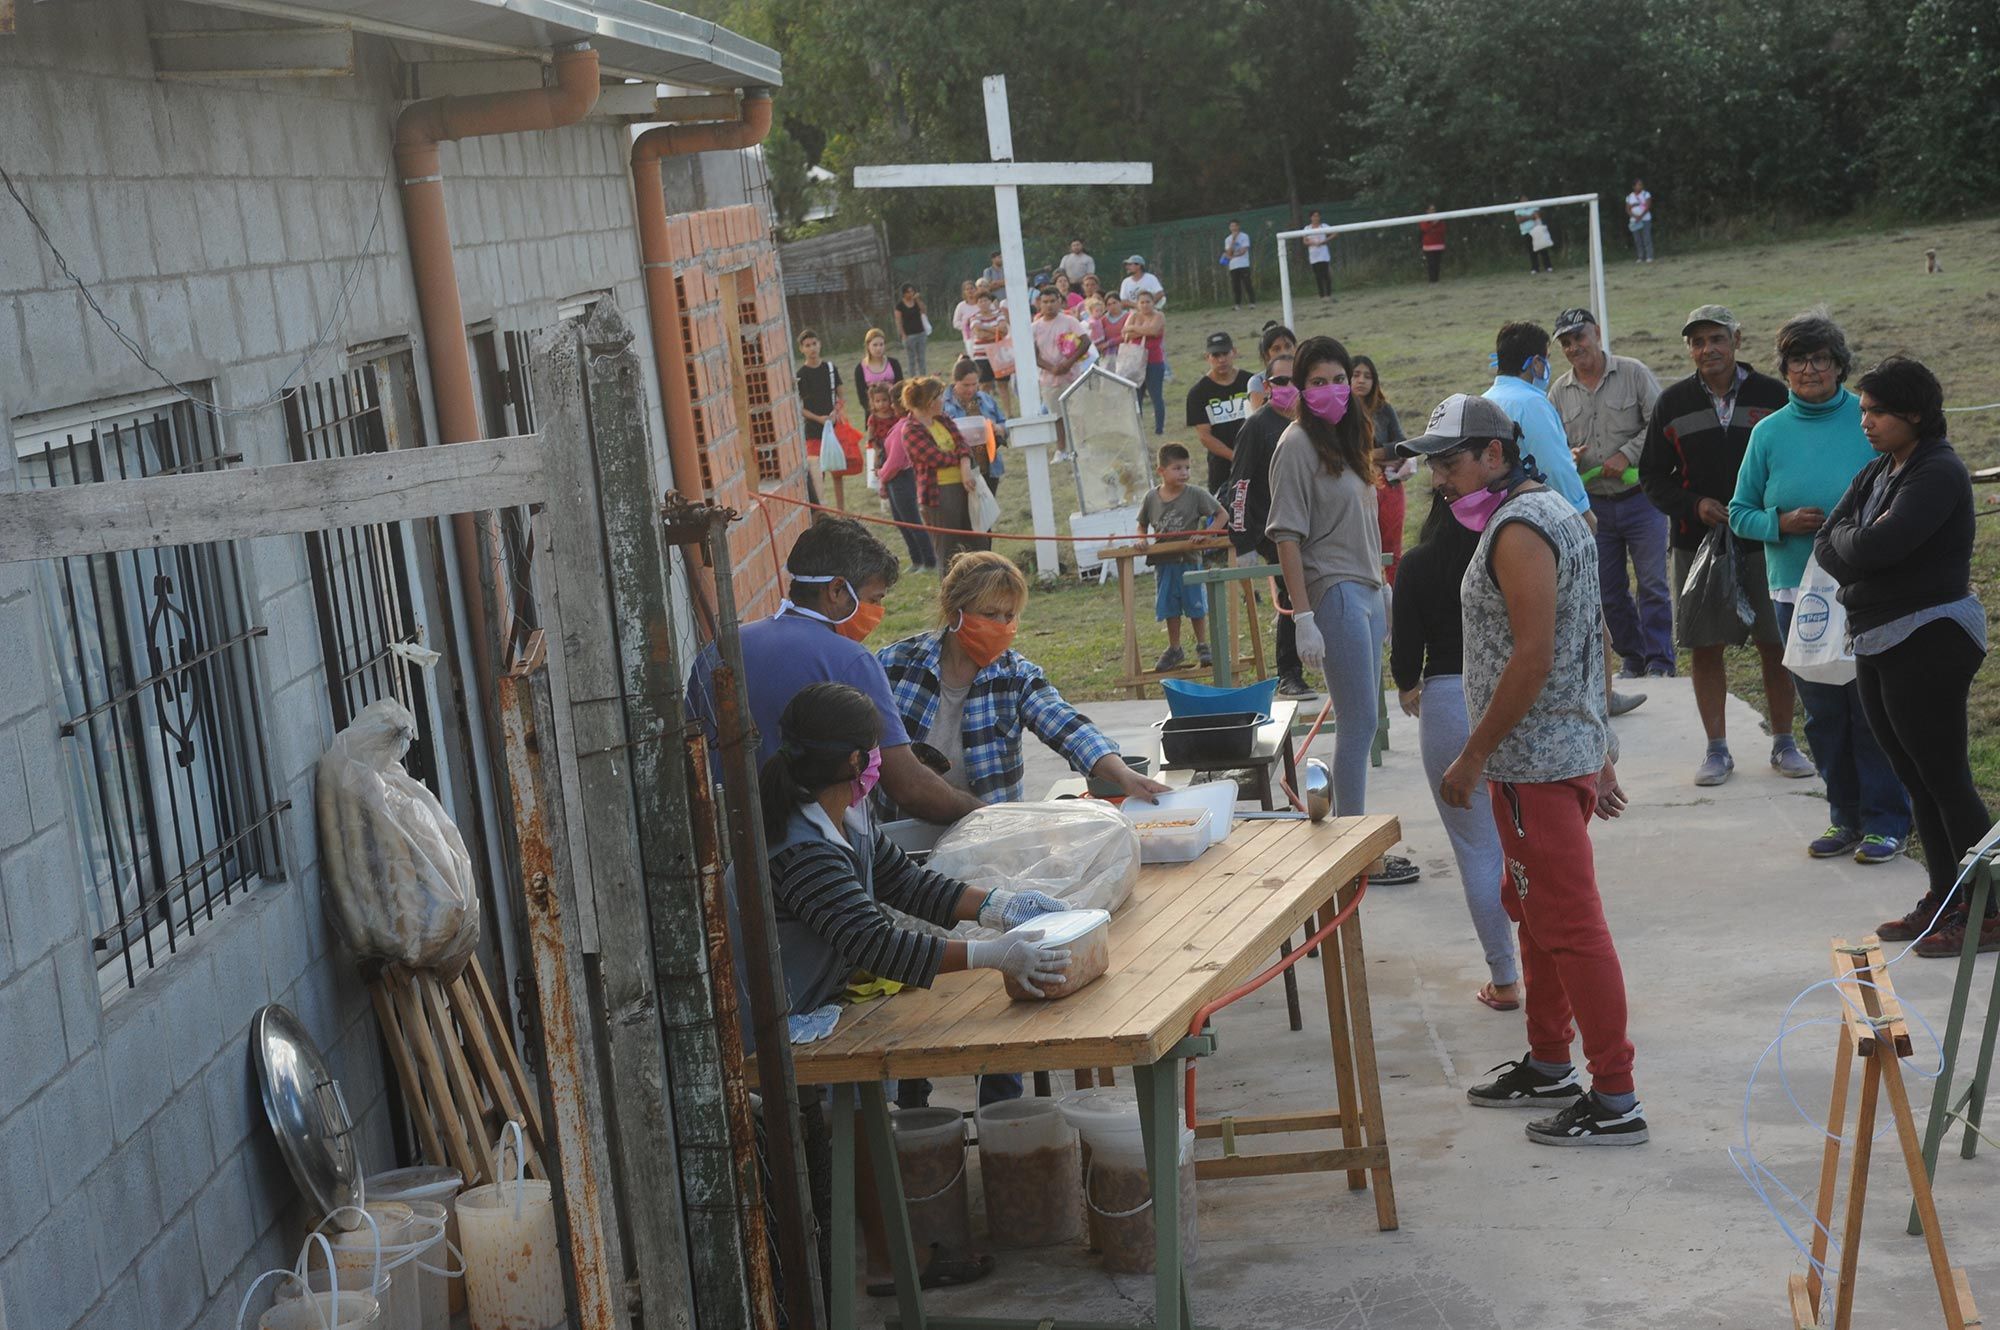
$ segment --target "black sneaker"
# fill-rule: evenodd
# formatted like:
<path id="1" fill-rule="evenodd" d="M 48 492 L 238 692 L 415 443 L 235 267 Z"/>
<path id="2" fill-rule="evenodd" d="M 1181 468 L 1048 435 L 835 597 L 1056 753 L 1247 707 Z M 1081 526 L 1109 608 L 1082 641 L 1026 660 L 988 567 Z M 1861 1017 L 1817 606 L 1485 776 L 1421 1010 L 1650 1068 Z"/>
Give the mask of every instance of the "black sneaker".
<path id="1" fill-rule="evenodd" d="M 1280 675 L 1277 692 L 1279 696 L 1287 699 L 1304 701 L 1317 700 L 1318 693 L 1306 684 L 1301 675 Z"/>
<path id="2" fill-rule="evenodd" d="M 1383 886 L 1402 885 L 1417 881 L 1421 878 L 1421 869 L 1408 858 L 1386 854 L 1382 859 L 1382 870 L 1369 875 L 1371 884 Z"/>
<path id="3" fill-rule="evenodd" d="M 1503 1063 L 1488 1070 L 1502 1073 L 1495 1081 L 1469 1088 L 1466 1093 L 1468 1102 L 1475 1106 L 1492 1108 L 1539 1107 L 1583 1095 L 1584 1088 L 1574 1066 L 1559 1077 L 1540 1072 L 1525 1060 Z"/>
<path id="4" fill-rule="evenodd" d="M 1526 1123 L 1525 1133 L 1530 1140 L 1540 1144 L 1567 1147 L 1590 1146 L 1626 1146 L 1644 1143 L 1649 1139 L 1648 1127 L 1642 1113 L 1643 1106 L 1636 1103 L 1630 1111 L 1619 1112 L 1608 1107 L 1594 1094 L 1584 1094 L 1554 1116 Z"/>

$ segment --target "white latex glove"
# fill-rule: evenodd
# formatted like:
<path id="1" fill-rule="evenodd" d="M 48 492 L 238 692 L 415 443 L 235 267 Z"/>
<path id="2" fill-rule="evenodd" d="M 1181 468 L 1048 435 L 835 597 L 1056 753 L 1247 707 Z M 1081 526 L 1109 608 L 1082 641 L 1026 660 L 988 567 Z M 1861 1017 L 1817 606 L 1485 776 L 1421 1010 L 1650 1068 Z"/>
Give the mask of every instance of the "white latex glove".
<path id="1" fill-rule="evenodd" d="M 971 969 L 989 968 L 998 970 L 1038 997 L 1043 995 L 1041 985 L 1050 985 L 1060 981 L 1069 968 L 1071 954 L 1068 949 L 1044 943 L 1041 932 L 1032 930 L 989 941 L 972 941 L 967 943 L 967 966 Z"/>
<path id="2" fill-rule="evenodd" d="M 1296 648 L 1302 664 L 1307 668 L 1318 671 L 1323 669 L 1325 661 L 1325 644 L 1317 629 L 1314 614 L 1310 611 L 1298 611 L 1293 616 L 1296 638 Z"/>
<path id="3" fill-rule="evenodd" d="M 1007 932 L 1043 914 L 1063 911 L 1068 908 L 1062 901 L 1038 890 L 995 889 L 989 893 L 977 912 L 976 922 L 984 927 Z"/>

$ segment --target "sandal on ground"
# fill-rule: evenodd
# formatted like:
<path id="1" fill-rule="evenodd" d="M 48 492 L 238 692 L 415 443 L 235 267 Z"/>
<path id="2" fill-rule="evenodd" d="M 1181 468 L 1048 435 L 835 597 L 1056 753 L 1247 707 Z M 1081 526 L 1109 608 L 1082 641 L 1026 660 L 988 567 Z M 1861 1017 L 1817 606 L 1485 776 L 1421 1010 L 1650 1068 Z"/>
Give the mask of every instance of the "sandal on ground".
<path id="1" fill-rule="evenodd" d="M 1518 1010 L 1522 1003 L 1518 1000 L 1504 1000 L 1497 997 L 1495 991 L 1495 985 L 1489 982 L 1476 991 L 1475 997 L 1478 1002 L 1492 1010 L 1506 1012 Z"/>
<path id="2" fill-rule="evenodd" d="M 982 1279 L 994 1270 L 994 1259 L 990 1254 L 982 1253 L 965 1256 L 946 1257 L 933 1245 L 931 1259 L 920 1274 L 920 1287 L 925 1290 L 969 1284 Z M 864 1289 L 868 1296 L 876 1298 L 894 1297 L 898 1293 L 893 1279 L 867 1284 Z"/>

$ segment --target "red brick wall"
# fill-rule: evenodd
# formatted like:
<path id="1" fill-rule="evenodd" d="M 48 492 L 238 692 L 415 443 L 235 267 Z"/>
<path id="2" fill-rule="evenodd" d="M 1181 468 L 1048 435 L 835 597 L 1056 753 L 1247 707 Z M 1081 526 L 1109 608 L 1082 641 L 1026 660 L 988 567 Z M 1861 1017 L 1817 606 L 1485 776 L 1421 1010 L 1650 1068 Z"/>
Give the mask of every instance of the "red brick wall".
<path id="1" fill-rule="evenodd" d="M 759 503 L 763 492 L 806 498 L 803 441 L 774 243 L 756 206 L 746 205 L 669 217 L 670 253 L 680 292 L 683 343 L 689 350 L 686 367 L 694 405 L 695 441 L 705 496 L 743 514 L 730 533 L 736 599 L 743 618 L 767 616 L 778 607 L 782 555 L 808 522 L 809 510 L 781 502 Z M 747 410 L 738 412 L 725 299 L 734 304 Z M 747 271 L 746 290 L 729 275 Z"/>

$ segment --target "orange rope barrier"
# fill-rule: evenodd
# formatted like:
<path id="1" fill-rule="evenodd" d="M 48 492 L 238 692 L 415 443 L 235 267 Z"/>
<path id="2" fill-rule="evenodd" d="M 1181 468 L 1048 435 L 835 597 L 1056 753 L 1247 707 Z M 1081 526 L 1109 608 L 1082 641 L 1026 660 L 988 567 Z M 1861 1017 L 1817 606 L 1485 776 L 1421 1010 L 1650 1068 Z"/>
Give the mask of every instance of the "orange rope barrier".
<path id="1" fill-rule="evenodd" d="M 838 507 L 816 503 L 773 492 L 764 492 L 755 501 L 760 505 L 765 499 L 775 500 L 816 511 L 849 517 L 861 522 L 929 533 L 980 539 L 1000 539 L 1024 541 L 1053 541 L 1063 543 L 1105 545 L 1120 541 L 1146 541 L 1172 539 L 1190 539 L 1204 535 L 1223 536 L 1224 532 L 1208 530 L 1177 532 L 1124 533 L 1082 537 L 945 528 L 852 512 Z"/>

